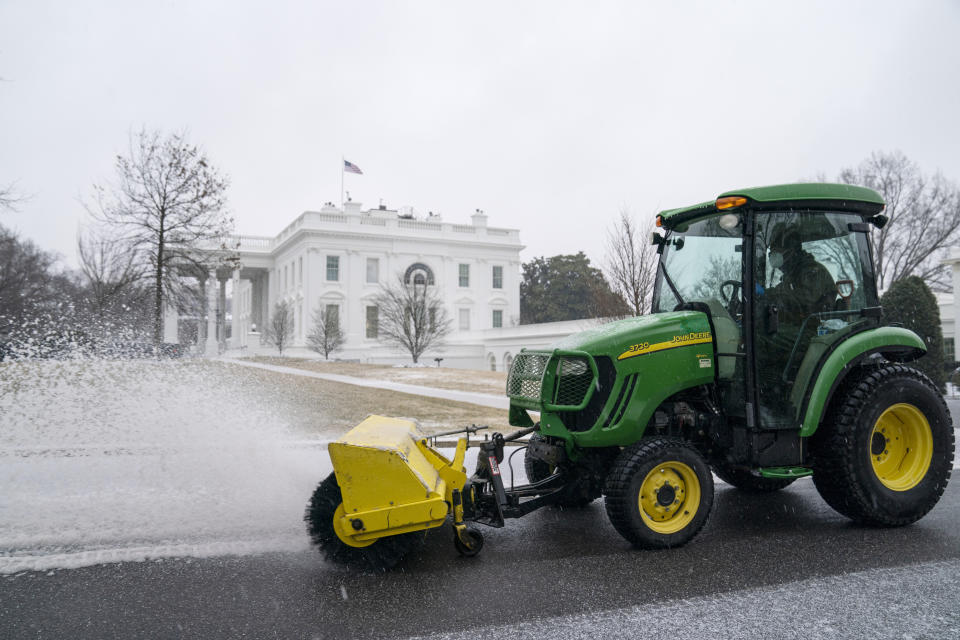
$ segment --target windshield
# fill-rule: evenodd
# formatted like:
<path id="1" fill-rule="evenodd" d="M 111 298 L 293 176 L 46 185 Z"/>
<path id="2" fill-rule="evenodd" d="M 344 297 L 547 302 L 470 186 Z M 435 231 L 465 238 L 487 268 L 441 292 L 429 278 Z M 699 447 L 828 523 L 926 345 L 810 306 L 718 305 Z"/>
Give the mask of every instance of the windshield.
<path id="1" fill-rule="evenodd" d="M 725 214 L 689 224 L 684 231 L 675 230 L 667 233 L 658 271 L 653 304 L 653 312 L 672 311 L 681 302 L 704 302 L 712 306 L 723 305 L 733 316 L 739 312 L 740 290 L 742 279 L 742 224 L 739 214 Z"/>

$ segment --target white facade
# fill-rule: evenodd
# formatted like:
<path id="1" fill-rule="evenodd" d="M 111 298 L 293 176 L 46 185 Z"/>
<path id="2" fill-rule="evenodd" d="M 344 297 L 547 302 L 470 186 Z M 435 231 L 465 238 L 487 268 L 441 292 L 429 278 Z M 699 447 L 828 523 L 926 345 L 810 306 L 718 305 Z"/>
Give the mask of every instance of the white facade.
<path id="1" fill-rule="evenodd" d="M 953 361 L 960 361 L 960 340 L 957 340 L 957 327 L 960 327 L 960 306 L 955 303 L 957 294 L 960 290 L 960 247 L 952 247 L 949 256 L 943 263 L 951 268 L 952 293 L 937 294 L 942 330 L 946 352 L 952 345 Z"/>
<path id="2" fill-rule="evenodd" d="M 364 362 L 409 363 L 410 355 L 384 345 L 368 329 L 368 316 L 381 283 L 388 283 L 411 272 L 434 281 L 451 322 L 451 331 L 441 348 L 426 352 L 420 360 L 432 364 L 434 357 L 443 357 L 443 366 L 489 368 L 485 341 L 500 329 L 506 330 L 519 324 L 520 242 L 518 230 L 486 226 L 487 216 L 478 210 L 471 218 L 471 224 L 444 223 L 436 216 L 426 219 L 405 218 L 386 208 L 362 211 L 359 203 L 346 202 L 344 210 L 329 204 L 319 211 L 305 211 L 275 237 L 238 236 L 241 267 L 233 273 L 232 332 L 229 347 L 242 353 L 269 352 L 269 348 L 260 344 L 260 331 L 277 301 L 287 300 L 294 309 L 294 332 L 290 355 L 317 355 L 305 348 L 314 310 L 335 307 L 347 342 L 333 357 Z"/>

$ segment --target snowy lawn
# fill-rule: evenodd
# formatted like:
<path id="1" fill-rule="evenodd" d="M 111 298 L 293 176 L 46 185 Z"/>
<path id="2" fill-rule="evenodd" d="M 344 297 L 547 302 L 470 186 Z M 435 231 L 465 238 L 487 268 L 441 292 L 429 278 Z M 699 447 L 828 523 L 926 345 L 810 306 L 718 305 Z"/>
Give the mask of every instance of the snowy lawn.
<path id="1" fill-rule="evenodd" d="M 384 365 L 329 361 L 312 359 L 280 357 L 261 357 L 248 358 L 255 362 L 306 369 L 310 371 L 384 380 L 395 382 L 448 389 L 485 393 L 501 396 L 505 394 L 507 372 L 457 369 L 430 366 L 414 367 L 399 367 Z"/>
<path id="2" fill-rule="evenodd" d="M 0 573 L 179 555 L 209 555 L 303 549 L 308 544 L 301 520 L 305 504 L 316 483 L 331 471 L 325 445 L 371 413 L 418 418 L 427 433 L 477 422 L 506 427 L 504 411 L 245 368 L 220 361 L 44 361 L 0 363 Z"/>

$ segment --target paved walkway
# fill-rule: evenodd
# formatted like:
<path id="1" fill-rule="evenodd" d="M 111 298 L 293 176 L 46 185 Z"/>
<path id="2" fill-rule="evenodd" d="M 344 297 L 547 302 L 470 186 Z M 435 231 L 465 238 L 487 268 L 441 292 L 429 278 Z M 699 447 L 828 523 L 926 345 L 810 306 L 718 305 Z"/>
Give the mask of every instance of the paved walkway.
<path id="1" fill-rule="evenodd" d="M 314 372 L 296 368 L 265 364 L 227 357 L 221 360 L 242 366 L 257 368 L 294 375 L 309 377 L 365 387 L 386 389 L 409 394 L 444 399 L 502 409 L 509 409 L 509 400 L 506 396 L 454 390 L 381 380 L 333 374 Z M 955 428 L 960 428 L 960 398 L 945 397 Z"/>
<path id="2" fill-rule="evenodd" d="M 446 389 L 374 379 L 356 377 L 337 374 L 315 372 L 292 367 L 273 365 L 232 358 L 222 358 L 222 360 L 233 364 L 293 375 L 325 380 L 364 387 L 384 389 L 408 394 L 454 401 L 501 409 L 509 409 L 509 399 L 504 395 L 497 395 L 465 391 Z"/>

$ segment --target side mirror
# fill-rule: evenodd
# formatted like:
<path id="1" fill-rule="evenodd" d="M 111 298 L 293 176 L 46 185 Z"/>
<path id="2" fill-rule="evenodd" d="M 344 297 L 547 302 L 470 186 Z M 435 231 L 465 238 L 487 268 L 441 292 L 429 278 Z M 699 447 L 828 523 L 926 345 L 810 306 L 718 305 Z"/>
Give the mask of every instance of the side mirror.
<path id="1" fill-rule="evenodd" d="M 881 214 L 877 214 L 868 219 L 869 222 L 874 225 L 877 229 L 881 229 L 889 222 L 889 218 L 886 216 Z"/>
<path id="2" fill-rule="evenodd" d="M 847 300 L 851 297 L 854 291 L 855 285 L 854 281 L 850 279 L 843 279 L 836 282 L 837 293 L 842 299 Z"/>
<path id="3" fill-rule="evenodd" d="M 654 231 L 655 232 L 651 232 L 651 244 L 657 246 L 663 245 L 664 238 L 663 236 Z"/>

